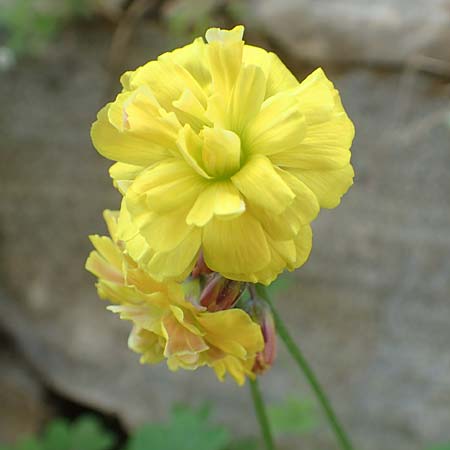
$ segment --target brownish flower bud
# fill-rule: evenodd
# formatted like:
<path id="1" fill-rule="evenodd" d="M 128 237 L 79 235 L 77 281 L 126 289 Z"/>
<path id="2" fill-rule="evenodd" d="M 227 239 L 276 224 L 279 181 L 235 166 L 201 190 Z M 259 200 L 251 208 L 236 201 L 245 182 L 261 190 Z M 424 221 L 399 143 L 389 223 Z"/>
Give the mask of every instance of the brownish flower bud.
<path id="1" fill-rule="evenodd" d="M 196 278 L 202 275 L 207 275 L 211 273 L 212 273 L 212 271 L 206 264 L 204 260 L 203 252 L 200 252 L 199 256 L 195 265 L 192 271 L 192 278 Z"/>
<path id="2" fill-rule="evenodd" d="M 260 375 L 269 369 L 273 364 L 276 358 L 277 352 L 276 330 L 273 317 L 269 307 L 266 303 L 259 299 L 255 298 L 250 300 L 244 308 L 254 321 L 260 324 L 264 342 L 264 349 L 256 355 L 255 362 L 252 371 L 256 374 Z"/>
<path id="3" fill-rule="evenodd" d="M 200 297 L 200 304 L 205 307 L 211 312 L 229 309 L 235 305 L 242 293 L 245 287 L 245 283 L 227 279 L 216 273 L 210 277 L 203 290 Z"/>

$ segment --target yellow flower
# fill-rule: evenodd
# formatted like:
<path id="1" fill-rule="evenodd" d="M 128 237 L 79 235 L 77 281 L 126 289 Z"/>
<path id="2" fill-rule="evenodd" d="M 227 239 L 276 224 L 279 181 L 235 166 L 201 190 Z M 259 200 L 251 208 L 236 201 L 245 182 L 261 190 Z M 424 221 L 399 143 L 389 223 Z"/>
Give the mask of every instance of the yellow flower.
<path id="1" fill-rule="evenodd" d="M 206 34 L 206 44 L 200 37 L 189 45 L 162 55 L 158 59 L 122 76 L 123 91 L 100 111 L 91 133 L 94 146 L 104 156 L 117 162 L 109 170 L 116 186 L 124 196 L 118 230 L 129 254 L 156 279 L 182 280 L 190 273 L 200 252 L 211 269 L 230 279 L 270 284 L 283 269 L 292 270 L 302 265 L 310 255 L 312 234 L 310 224 L 321 208 L 334 208 L 351 185 L 354 173 L 350 161 L 350 150 L 355 128 L 343 109 L 338 92 L 319 68 L 300 83 L 275 55 L 260 48 L 244 44 L 242 25 L 231 30 L 209 29 Z"/>
<path id="2" fill-rule="evenodd" d="M 117 214 L 106 210 L 104 214 L 111 237 L 92 235 L 91 240 L 96 250 L 91 252 L 86 263 L 86 268 L 98 278 L 97 287 L 100 297 L 110 299 L 115 304 L 107 309 L 120 314 L 121 318 L 132 321 L 133 327 L 129 339 L 129 348 L 141 354 L 141 363 L 157 363 L 167 358 L 168 367 L 172 370 L 185 369 L 192 370 L 205 365 L 212 367 L 221 381 L 227 372 L 240 384 L 244 383 L 246 376 L 254 377 L 252 370 L 257 353 L 263 350 L 264 344 L 260 326 L 252 320 L 247 313 L 239 309 L 210 312 L 196 303 L 198 296 L 192 284 L 183 286 L 174 282 L 162 283 L 157 282 L 140 269 L 134 261 L 120 249 L 121 242 L 117 240 Z"/>

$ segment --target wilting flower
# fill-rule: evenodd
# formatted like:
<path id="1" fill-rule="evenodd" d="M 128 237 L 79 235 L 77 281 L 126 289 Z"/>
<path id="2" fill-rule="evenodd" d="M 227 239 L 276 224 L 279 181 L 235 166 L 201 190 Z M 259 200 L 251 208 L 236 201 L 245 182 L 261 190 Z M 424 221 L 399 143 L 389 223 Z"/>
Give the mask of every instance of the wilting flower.
<path id="1" fill-rule="evenodd" d="M 191 272 L 201 252 L 207 267 L 229 279 L 269 284 L 284 269 L 294 270 L 305 262 L 310 252 L 312 235 L 310 225 L 321 208 L 334 208 L 352 183 L 353 175 L 349 151 L 354 134 L 354 127 L 343 108 L 337 91 L 319 68 L 300 83 L 274 54 L 242 42 L 243 26 L 237 26 L 232 30 L 208 29 L 205 43 L 200 37 L 189 45 L 165 54 L 132 72 L 125 73 L 121 79 L 123 90 L 114 101 L 103 108 L 92 128 L 92 140 L 97 150 L 107 158 L 117 161 L 110 170 L 114 183 L 124 196 L 119 221 L 119 233 L 129 255 L 156 279 L 183 279 Z M 131 222 L 134 233 L 127 229 Z"/>
<path id="2" fill-rule="evenodd" d="M 168 367 L 172 370 L 185 369 L 192 370 L 205 365 L 212 367 L 219 379 L 223 380 L 226 373 L 230 374 L 239 384 L 243 384 L 246 376 L 254 377 L 252 370 L 256 355 L 263 347 L 263 338 L 259 325 L 254 322 L 247 313 L 239 309 L 230 309 L 211 313 L 195 301 L 198 296 L 194 281 L 184 286 L 174 282 L 160 283 L 141 270 L 133 260 L 122 252 L 121 242 L 117 240 L 117 214 L 106 210 L 105 217 L 111 237 L 92 235 L 91 240 L 96 250 L 91 252 L 85 267 L 98 278 L 97 288 L 100 297 L 108 299 L 116 304 L 107 309 L 120 314 L 121 318 L 134 322 L 129 339 L 129 348 L 141 354 L 141 363 L 157 363 L 167 358 Z"/>

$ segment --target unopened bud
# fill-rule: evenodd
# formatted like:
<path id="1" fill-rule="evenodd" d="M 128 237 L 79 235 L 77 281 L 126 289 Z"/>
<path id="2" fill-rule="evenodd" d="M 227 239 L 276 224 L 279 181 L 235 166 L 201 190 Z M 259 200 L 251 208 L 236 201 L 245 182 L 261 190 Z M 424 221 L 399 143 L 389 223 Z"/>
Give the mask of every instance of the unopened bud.
<path id="1" fill-rule="evenodd" d="M 204 259 L 203 252 L 200 252 L 200 254 L 194 267 L 192 271 L 192 278 L 196 278 L 202 275 L 207 275 L 211 273 L 212 273 L 212 271 L 206 264 Z"/>
<path id="2" fill-rule="evenodd" d="M 233 307 L 239 299 L 245 287 L 245 283 L 227 279 L 219 274 L 214 274 L 206 284 L 200 296 L 200 304 L 205 307 L 211 312 L 229 309 Z"/>
<path id="3" fill-rule="evenodd" d="M 255 362 L 252 371 L 256 374 L 261 374 L 268 370 L 273 364 L 276 358 L 277 352 L 276 330 L 273 316 L 268 305 L 264 302 L 257 298 L 255 299 L 251 299 L 244 308 L 254 321 L 260 325 L 264 341 L 264 349 L 256 355 Z"/>

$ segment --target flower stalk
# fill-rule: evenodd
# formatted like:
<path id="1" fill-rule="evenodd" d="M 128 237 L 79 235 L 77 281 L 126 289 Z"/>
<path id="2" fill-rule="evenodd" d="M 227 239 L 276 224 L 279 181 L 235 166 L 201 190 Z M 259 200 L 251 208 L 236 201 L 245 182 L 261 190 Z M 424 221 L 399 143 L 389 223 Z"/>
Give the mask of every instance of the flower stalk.
<path id="1" fill-rule="evenodd" d="M 264 300 L 265 300 L 271 309 L 278 334 L 284 343 L 288 351 L 307 379 L 319 402 L 322 407 L 326 417 L 342 449 L 343 450 L 355 450 L 347 434 L 340 423 L 331 405 L 330 401 L 325 393 L 312 369 L 300 349 L 295 342 L 286 327 L 283 320 L 274 306 L 267 292 L 266 288 L 262 285 L 256 285 L 256 293 Z"/>
<path id="2" fill-rule="evenodd" d="M 265 445 L 266 450 L 275 450 L 275 445 L 273 439 L 271 430 L 266 411 L 263 398 L 262 397 L 257 379 L 256 377 L 254 380 L 250 379 L 249 381 L 251 394 L 256 415 L 263 437 Z"/>

